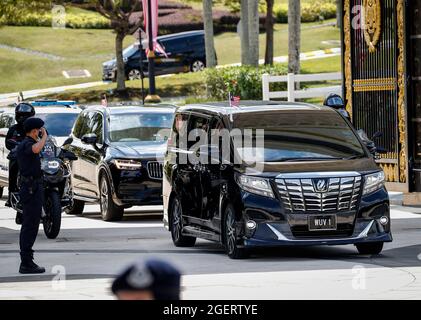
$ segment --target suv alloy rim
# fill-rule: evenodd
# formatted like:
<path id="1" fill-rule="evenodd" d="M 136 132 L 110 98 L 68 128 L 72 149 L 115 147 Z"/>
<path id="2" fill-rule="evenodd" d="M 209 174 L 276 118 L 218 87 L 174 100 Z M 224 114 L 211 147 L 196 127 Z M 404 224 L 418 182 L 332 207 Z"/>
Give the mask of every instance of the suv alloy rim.
<path id="1" fill-rule="evenodd" d="M 181 227 L 182 229 L 181 222 L 181 208 L 179 204 L 178 200 L 176 200 L 174 205 L 173 216 L 173 225 L 172 225 L 174 237 L 175 239 L 173 240 L 177 240 L 180 238 L 181 232 Z"/>
<path id="2" fill-rule="evenodd" d="M 235 249 L 236 236 L 235 229 L 235 221 L 233 213 L 229 208 L 227 212 L 226 223 L 226 243 L 228 251 L 231 254 Z"/>
<path id="3" fill-rule="evenodd" d="M 140 79 L 140 71 L 136 69 L 132 69 L 129 73 L 128 76 L 129 80 L 136 80 Z"/>
<path id="4" fill-rule="evenodd" d="M 107 213 L 108 207 L 108 186 L 106 180 L 107 179 L 102 179 L 101 192 L 101 211 L 103 215 L 103 216 Z"/>
<path id="5" fill-rule="evenodd" d="M 195 72 L 203 71 L 205 68 L 205 66 L 203 62 L 199 60 L 195 61 L 192 65 L 192 71 Z"/>

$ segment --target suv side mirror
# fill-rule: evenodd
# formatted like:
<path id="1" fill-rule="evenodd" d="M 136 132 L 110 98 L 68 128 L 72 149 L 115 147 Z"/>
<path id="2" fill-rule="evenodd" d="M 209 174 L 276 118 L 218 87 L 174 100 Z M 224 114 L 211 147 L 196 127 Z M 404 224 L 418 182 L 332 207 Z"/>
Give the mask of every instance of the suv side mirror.
<path id="1" fill-rule="evenodd" d="M 73 142 L 73 138 L 72 137 L 68 137 L 64 142 L 62 146 L 66 146 L 71 144 Z"/>
<path id="2" fill-rule="evenodd" d="M 96 134 L 92 133 L 90 133 L 82 136 L 81 140 L 84 144 L 95 145 L 97 141 L 97 137 Z"/>

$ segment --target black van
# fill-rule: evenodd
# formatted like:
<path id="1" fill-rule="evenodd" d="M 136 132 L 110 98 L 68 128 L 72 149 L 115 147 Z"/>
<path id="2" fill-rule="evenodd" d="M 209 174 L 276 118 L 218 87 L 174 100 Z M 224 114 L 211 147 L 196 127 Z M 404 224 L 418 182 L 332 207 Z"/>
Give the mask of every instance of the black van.
<path id="1" fill-rule="evenodd" d="M 185 72 L 195 72 L 202 71 L 206 65 L 206 55 L 205 48 L 204 31 L 192 31 L 162 36 L 158 36 L 157 40 L 166 53 L 167 57 L 160 53 L 156 53 L 155 66 L 157 75 Z M 141 71 L 140 60 L 142 55 L 144 73 L 147 74 L 148 70 L 148 62 L 144 50 L 139 50 L 139 45 L 133 45 L 123 50 L 123 57 L 125 64 L 125 71 L 127 79 L 131 80 L 140 78 L 140 69 Z M 103 81 L 115 81 L 116 77 L 116 60 L 114 59 L 103 63 Z"/>
<path id="2" fill-rule="evenodd" d="M 164 210 L 164 224 L 171 233 L 175 246 L 193 246 L 197 237 L 223 243 L 230 258 L 240 258 L 246 256 L 248 248 L 290 245 L 337 245 L 354 244 L 361 254 L 377 254 L 382 251 L 384 242 L 392 242 L 388 192 L 385 188 L 383 171 L 379 168 L 363 141 L 347 119 L 334 109 L 306 104 L 265 102 L 242 102 L 239 107 L 232 107 L 227 103 L 185 106 L 177 110 L 164 164 L 163 190 Z M 198 141 L 192 132 L 203 132 Z M 229 132 L 228 138 L 221 138 L 220 132 Z M 246 135 L 250 137 L 252 145 L 245 142 Z"/>

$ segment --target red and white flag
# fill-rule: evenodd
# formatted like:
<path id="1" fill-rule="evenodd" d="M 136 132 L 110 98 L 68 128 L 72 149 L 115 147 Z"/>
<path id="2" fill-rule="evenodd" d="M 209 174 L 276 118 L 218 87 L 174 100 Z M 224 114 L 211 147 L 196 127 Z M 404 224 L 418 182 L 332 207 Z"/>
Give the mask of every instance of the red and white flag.
<path id="1" fill-rule="evenodd" d="M 240 105 L 241 100 L 240 96 L 233 96 L 230 92 L 229 94 L 229 98 L 230 106 L 233 107 L 239 107 Z"/>
<path id="2" fill-rule="evenodd" d="M 148 44 L 147 48 L 145 51 L 147 56 L 149 53 L 149 26 L 148 3 L 151 2 L 151 13 L 152 29 L 153 47 L 154 51 L 163 54 L 167 58 L 165 51 L 157 41 L 158 31 L 158 0 L 141 0 L 142 4 L 144 20 L 144 29 L 146 32 Z"/>

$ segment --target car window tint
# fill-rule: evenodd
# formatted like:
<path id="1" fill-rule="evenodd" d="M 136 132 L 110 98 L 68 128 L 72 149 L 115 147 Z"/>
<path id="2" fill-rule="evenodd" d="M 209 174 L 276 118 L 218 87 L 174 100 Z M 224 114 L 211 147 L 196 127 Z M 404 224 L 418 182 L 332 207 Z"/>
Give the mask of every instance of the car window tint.
<path id="1" fill-rule="evenodd" d="M 187 113 L 177 113 L 174 118 L 174 120 L 171 134 L 170 138 L 168 142 L 168 146 L 172 146 L 180 148 L 185 148 L 186 146 L 187 145 L 183 145 L 182 140 L 183 141 L 187 142 L 188 134 L 187 128 L 188 124 L 189 114 Z"/>
<path id="2" fill-rule="evenodd" d="M 48 113 L 44 114 L 37 114 L 37 117 L 41 119 L 45 122 L 45 126 L 49 134 L 49 135 L 61 137 L 65 137 L 70 135 L 73 126 L 78 115 L 77 113 Z"/>
<path id="3" fill-rule="evenodd" d="M 91 131 L 91 133 L 93 133 L 97 136 L 97 140 L 99 144 L 102 144 L 103 140 L 103 115 L 97 112 L 95 113 L 94 113 L 90 119 L 91 123 L 90 125 Z"/>
<path id="4" fill-rule="evenodd" d="M 210 122 L 209 118 L 197 115 L 191 115 L 190 120 L 190 124 L 188 129 L 189 135 L 188 147 L 189 149 L 194 146 L 197 147 L 200 145 L 205 145 L 209 143 L 208 139 L 209 127 L 209 122 Z M 193 134 L 194 130 L 197 134 L 195 139 L 192 138 L 196 135 Z"/>
<path id="5" fill-rule="evenodd" d="M 84 124 L 86 115 L 86 112 L 84 112 L 80 114 L 75 123 L 73 130 L 73 134 L 75 137 L 80 139 L 83 136 L 81 135 L 83 128 Z"/>

